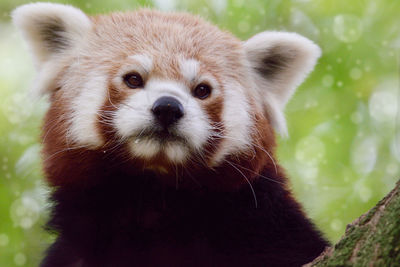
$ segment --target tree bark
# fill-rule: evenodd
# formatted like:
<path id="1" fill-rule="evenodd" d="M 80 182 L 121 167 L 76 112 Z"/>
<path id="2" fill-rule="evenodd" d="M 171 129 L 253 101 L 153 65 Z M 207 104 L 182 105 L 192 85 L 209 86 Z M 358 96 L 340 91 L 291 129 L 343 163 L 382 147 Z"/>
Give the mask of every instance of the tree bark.
<path id="1" fill-rule="evenodd" d="M 400 179 L 394 189 L 373 208 L 350 224 L 347 227 L 344 235 L 338 243 L 331 247 L 326 248 L 324 252 L 312 262 L 305 265 L 302 267 L 351 266 L 400 266 Z"/>

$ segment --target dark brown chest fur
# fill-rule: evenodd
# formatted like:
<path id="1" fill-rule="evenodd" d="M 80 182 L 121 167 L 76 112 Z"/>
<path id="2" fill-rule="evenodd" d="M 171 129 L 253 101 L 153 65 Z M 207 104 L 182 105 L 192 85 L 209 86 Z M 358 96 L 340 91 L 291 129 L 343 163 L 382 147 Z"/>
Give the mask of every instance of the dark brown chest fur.
<path id="1" fill-rule="evenodd" d="M 254 197 L 248 186 L 236 192 L 210 192 L 205 189 L 187 190 L 160 186 L 152 174 L 145 174 L 141 177 L 130 177 L 114 174 L 96 185 L 85 188 L 62 187 L 53 194 L 54 207 L 52 218 L 47 226 L 60 234 L 57 240 L 50 248 L 42 266 L 299 266 L 310 261 L 321 253 L 327 243 L 300 210 L 299 206 L 281 184 L 259 178 L 253 183 L 257 204 L 256 208 Z"/>

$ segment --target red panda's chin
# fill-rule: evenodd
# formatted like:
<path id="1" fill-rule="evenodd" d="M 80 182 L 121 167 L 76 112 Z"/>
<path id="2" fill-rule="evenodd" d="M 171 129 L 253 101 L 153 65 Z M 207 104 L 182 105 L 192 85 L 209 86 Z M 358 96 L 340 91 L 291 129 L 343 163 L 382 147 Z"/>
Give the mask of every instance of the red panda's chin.
<path id="1" fill-rule="evenodd" d="M 180 137 L 163 137 L 146 136 L 142 137 L 131 138 L 128 143 L 130 151 L 134 157 L 140 158 L 146 161 L 160 163 L 165 162 L 171 164 L 182 164 L 189 158 L 190 150 L 186 142 Z"/>

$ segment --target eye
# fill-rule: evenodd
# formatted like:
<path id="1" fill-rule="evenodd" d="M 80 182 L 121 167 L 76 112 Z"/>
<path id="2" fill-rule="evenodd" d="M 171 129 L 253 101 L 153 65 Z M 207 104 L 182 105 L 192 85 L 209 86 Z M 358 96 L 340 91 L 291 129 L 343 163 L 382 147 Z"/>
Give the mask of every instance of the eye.
<path id="1" fill-rule="evenodd" d="M 193 93 L 194 96 L 200 99 L 204 99 L 208 97 L 211 93 L 211 87 L 209 85 L 202 83 L 198 85 L 197 85 L 194 90 Z"/>
<path id="2" fill-rule="evenodd" d="M 126 74 L 123 78 L 125 84 L 129 87 L 133 89 L 139 88 L 144 86 L 142 85 L 144 85 L 142 77 L 138 73 L 134 72 L 132 73 Z"/>

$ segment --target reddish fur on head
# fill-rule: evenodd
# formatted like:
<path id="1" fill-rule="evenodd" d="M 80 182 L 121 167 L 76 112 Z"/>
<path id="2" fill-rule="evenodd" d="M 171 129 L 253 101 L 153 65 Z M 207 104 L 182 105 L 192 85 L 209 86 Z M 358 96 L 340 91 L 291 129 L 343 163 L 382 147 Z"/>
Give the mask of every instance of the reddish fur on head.
<path id="1" fill-rule="evenodd" d="M 274 129 L 285 135 L 286 128 L 283 113 L 283 108 L 296 87 L 312 68 L 319 54 L 318 47 L 308 40 L 295 34 L 274 32 L 259 34 L 247 41 L 243 42 L 197 17 L 182 13 L 164 13 L 147 9 L 132 12 L 90 17 L 71 7 L 49 4 L 32 5 L 22 7 L 14 13 L 16 24 L 22 29 L 31 45 L 39 71 L 39 91 L 50 93 L 51 104 L 44 121 L 42 140 L 45 173 L 50 184 L 56 186 L 87 184 L 95 183 L 98 177 L 117 170 L 133 177 L 147 171 L 155 172 L 161 183 L 186 187 L 204 186 L 217 190 L 232 191 L 259 177 L 261 171 L 267 171 L 270 179 L 277 179 L 281 170 L 274 160 L 275 148 Z M 161 130 L 151 112 L 153 103 L 162 96 L 175 97 L 184 109 L 183 118 L 166 130 Z M 130 89 L 124 83 L 124 76 L 132 72 L 140 74 L 145 84 L 139 89 Z M 202 101 L 194 96 L 193 90 L 199 83 L 207 83 L 212 89 L 210 96 Z"/>

